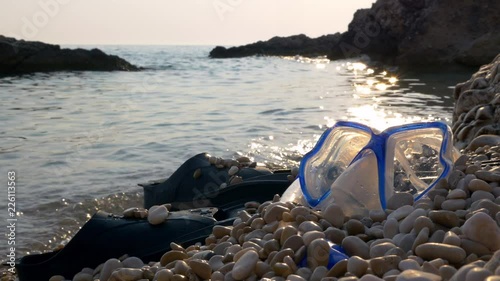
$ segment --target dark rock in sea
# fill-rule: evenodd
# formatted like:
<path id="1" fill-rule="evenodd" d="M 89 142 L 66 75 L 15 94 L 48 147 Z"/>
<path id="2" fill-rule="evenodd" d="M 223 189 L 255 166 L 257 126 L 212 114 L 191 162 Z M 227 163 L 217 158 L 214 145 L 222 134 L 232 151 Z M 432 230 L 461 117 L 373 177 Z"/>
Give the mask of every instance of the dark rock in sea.
<path id="1" fill-rule="evenodd" d="M 212 58 L 225 58 L 244 57 L 257 55 L 272 56 L 289 56 L 300 55 L 310 57 L 315 57 L 325 55 L 337 44 L 340 38 L 340 33 L 335 33 L 337 34 L 322 36 L 314 39 L 302 34 L 288 37 L 274 37 L 267 41 L 261 41 L 243 46 L 227 48 L 218 46 L 211 51 L 209 55 Z"/>
<path id="2" fill-rule="evenodd" d="M 339 44 L 330 53 L 329 58 L 336 59 L 366 54 L 373 59 L 385 61 L 399 65 L 422 65 L 459 64 L 471 66 L 478 66 L 489 63 L 500 51 L 500 34 L 498 30 L 500 23 L 500 1 L 494 0 L 461 1 L 451 0 L 379 0 L 369 9 L 363 9 L 356 12 L 347 32 L 343 33 Z"/>
<path id="3" fill-rule="evenodd" d="M 369 9 L 361 9 L 356 12 L 347 32 L 341 34 L 328 35 L 313 39 L 303 35 L 287 37 L 275 37 L 270 40 L 232 48 L 216 47 L 209 55 L 214 58 L 241 57 L 255 55 L 297 55 L 310 56 L 327 55 L 331 59 L 341 59 L 359 56 L 363 54 L 369 55 L 371 59 L 385 63 L 403 66 L 429 66 L 457 64 L 476 67 L 490 62 L 500 50 L 500 33 L 497 29 L 500 25 L 500 0 L 478 0 L 474 1 L 456 0 L 379 0 Z"/>
<path id="4" fill-rule="evenodd" d="M 108 55 L 98 49 L 87 50 L 81 49 L 63 49 L 58 45 L 47 44 L 40 42 L 18 40 L 0 35 L 0 74 L 6 75 L 13 74 L 21 74 L 37 72 L 64 71 L 136 71 L 142 69 L 131 64 L 123 59 L 113 55 Z"/>

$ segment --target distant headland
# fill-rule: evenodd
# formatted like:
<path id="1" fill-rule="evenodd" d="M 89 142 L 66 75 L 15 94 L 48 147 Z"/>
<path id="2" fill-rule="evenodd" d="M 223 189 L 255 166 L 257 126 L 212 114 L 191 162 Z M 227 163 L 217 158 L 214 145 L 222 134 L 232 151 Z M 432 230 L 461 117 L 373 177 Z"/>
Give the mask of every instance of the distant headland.
<path id="1" fill-rule="evenodd" d="M 87 50 L 81 49 L 66 49 L 59 46 L 40 42 L 18 40 L 0 35 L 0 75 L 23 74 L 37 72 L 64 71 L 134 71 L 142 69 L 117 56 L 112 55 L 108 55 L 98 49 Z"/>

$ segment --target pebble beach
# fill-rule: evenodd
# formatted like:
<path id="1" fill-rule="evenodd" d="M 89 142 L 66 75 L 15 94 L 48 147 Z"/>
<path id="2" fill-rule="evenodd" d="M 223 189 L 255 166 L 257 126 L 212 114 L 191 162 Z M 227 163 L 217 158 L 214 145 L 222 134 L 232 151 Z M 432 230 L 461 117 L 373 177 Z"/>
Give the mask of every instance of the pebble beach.
<path id="1" fill-rule="evenodd" d="M 466 143 L 462 142 L 461 156 L 455 161 L 453 169 L 448 178 L 440 181 L 424 198 L 414 202 L 412 194 L 397 193 L 390 199 L 386 210 L 371 210 L 368 216 L 346 216 L 340 206 L 333 204 L 320 212 L 291 202 L 281 202 L 278 195 L 264 203 L 247 202 L 232 226 L 216 226 L 204 243 L 185 247 L 172 243 L 171 250 L 165 253 L 160 260 L 144 264 L 139 258 L 126 256 L 113 258 L 95 268 L 85 268 L 74 276 L 53 276 L 50 281 L 72 280 L 77 281 L 112 281 L 127 280 L 131 281 L 206 280 L 314 280 L 365 281 L 376 280 L 397 281 L 410 280 L 495 281 L 500 280 L 500 136 L 491 134 L 479 134 Z M 482 92 L 498 88 L 500 61 L 500 56 L 491 64 L 480 69 L 485 81 L 490 84 L 480 85 Z M 169 215 L 168 205 L 150 207 L 149 213 L 143 211 L 142 216 L 153 224 L 162 223 Z M 496 92 L 488 99 L 476 98 L 476 105 L 466 105 L 478 111 L 485 105 L 493 110 L 492 121 L 500 113 L 498 102 L 500 93 Z M 336 263 L 331 269 L 327 269 L 330 246 L 329 242 L 342 246 L 349 257 Z M 463 115 L 457 122 L 471 122 Z M 484 123 L 476 122 L 477 132 Z M 305 266 L 298 266 L 305 258 Z M 453 128 L 459 128 L 461 124 L 454 124 Z M 460 140 L 466 140 L 462 132 Z"/>
<path id="2" fill-rule="evenodd" d="M 346 217 L 340 206 L 333 204 L 323 211 L 317 211 L 289 202 L 279 202 L 279 195 L 266 203 L 248 202 L 231 227 L 217 226 L 203 244 L 193 245 L 186 248 L 173 243 L 170 251 L 165 253 L 159 261 L 145 265 L 140 259 L 133 257 L 123 257 L 109 260 L 95 269 L 85 268 L 70 280 L 136 280 L 154 280 L 158 281 L 177 280 L 381 280 L 500 280 L 500 168 L 490 164 L 500 162 L 500 146 L 482 146 L 461 156 L 455 163 L 455 167 L 448 180 L 443 181 L 425 198 L 413 203 L 413 197 L 405 193 L 397 194 L 390 199 L 387 211 L 371 211 L 368 217 Z M 350 257 L 327 269 L 329 246 L 328 240 L 342 246 Z M 146 219 L 155 224 L 160 222 L 168 216 L 168 206 L 152 206 Z M 53 276 L 49 281 L 66 280 L 61 276 Z M 296 266 L 306 257 L 307 267 Z"/>

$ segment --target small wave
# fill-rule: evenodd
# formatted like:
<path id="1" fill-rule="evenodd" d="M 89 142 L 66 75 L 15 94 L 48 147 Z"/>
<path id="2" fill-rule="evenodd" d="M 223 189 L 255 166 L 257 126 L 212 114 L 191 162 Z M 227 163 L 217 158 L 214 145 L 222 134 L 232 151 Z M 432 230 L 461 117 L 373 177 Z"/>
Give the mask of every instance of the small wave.
<path id="1" fill-rule="evenodd" d="M 258 113 L 261 114 L 266 115 L 270 115 L 280 112 L 285 111 L 282 109 L 271 109 L 273 110 L 268 110 L 260 112 Z"/>

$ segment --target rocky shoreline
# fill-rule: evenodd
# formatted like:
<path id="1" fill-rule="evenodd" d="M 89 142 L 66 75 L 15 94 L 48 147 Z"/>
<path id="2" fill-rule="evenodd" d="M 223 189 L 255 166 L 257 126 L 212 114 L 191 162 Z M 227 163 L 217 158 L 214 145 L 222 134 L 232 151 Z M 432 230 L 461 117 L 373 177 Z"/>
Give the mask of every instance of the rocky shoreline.
<path id="1" fill-rule="evenodd" d="M 498 69 L 500 64 L 500 54 L 493 62 L 482 67 L 468 82 L 456 86 L 453 126 L 458 146 L 463 148 L 463 155 L 455 161 L 453 170 L 447 179 L 441 181 L 425 198 L 415 201 L 409 193 L 398 193 L 388 201 L 388 210 L 371 210 L 368 216 L 346 216 L 340 206 L 333 204 L 321 212 L 289 202 L 279 202 L 279 195 L 264 203 L 248 202 L 232 226 L 216 226 L 204 243 L 186 247 L 172 243 L 172 250 L 165 253 L 160 260 L 146 264 L 136 257 L 111 258 L 94 269 L 86 268 L 74 276 L 72 280 L 86 281 L 153 280 L 159 281 L 178 280 L 259 280 L 324 281 L 328 280 L 351 281 L 404 281 L 411 280 L 434 281 L 446 280 L 455 281 L 500 281 L 500 137 L 497 118 L 500 114 Z M 327 268 L 330 245 L 328 241 L 342 246 L 350 257 L 336 263 L 331 269 Z M 151 208 L 147 219 L 159 223 L 168 216 L 168 204 Z M 65 280 L 63 276 L 53 276 L 50 281 Z M 465 126 L 470 126 L 469 133 L 460 133 Z M 305 257 L 307 263 L 298 266 Z"/>
<path id="2" fill-rule="evenodd" d="M 39 72 L 66 71 L 137 71 L 142 69 L 117 56 L 112 55 L 108 55 L 98 49 L 87 50 L 81 49 L 66 49 L 62 48 L 58 45 L 47 44 L 40 42 L 18 40 L 0 35 L 0 75 L 12 75 Z"/>
<path id="3" fill-rule="evenodd" d="M 377 0 L 370 9 L 361 9 L 356 12 L 345 33 L 329 35 L 314 39 L 308 38 L 304 35 L 300 35 L 288 37 L 275 37 L 268 41 L 254 43 L 238 47 L 227 48 L 219 46 L 212 50 L 209 56 L 213 58 L 226 58 L 258 55 L 281 56 L 297 55 L 308 56 L 327 56 L 332 60 L 356 57 L 364 54 L 379 62 L 401 66 L 427 66 L 449 64 L 456 64 L 476 67 L 490 62 L 500 51 L 500 35 L 496 30 L 500 23 L 500 17 L 497 12 L 500 8 L 500 2 L 492 0 L 471 1 L 433 0 L 424 1 L 394 0 Z"/>

